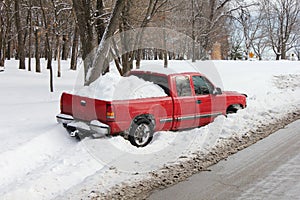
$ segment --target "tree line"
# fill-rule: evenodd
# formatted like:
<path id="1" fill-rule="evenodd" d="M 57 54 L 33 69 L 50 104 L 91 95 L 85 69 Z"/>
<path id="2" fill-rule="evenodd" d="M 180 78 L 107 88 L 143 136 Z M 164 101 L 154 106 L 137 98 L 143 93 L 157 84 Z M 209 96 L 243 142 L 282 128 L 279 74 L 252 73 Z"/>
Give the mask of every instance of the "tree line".
<path id="1" fill-rule="evenodd" d="M 162 59 L 166 68 L 170 59 L 190 59 L 194 60 L 210 59 L 215 46 L 219 43 L 220 59 L 240 59 L 243 53 L 246 60 L 251 50 L 259 59 L 263 59 L 263 55 L 266 51 L 273 50 L 275 59 L 286 59 L 288 51 L 293 51 L 299 60 L 300 57 L 299 48 L 299 19 L 300 5 L 299 0 L 277 0 L 271 1 L 265 0 L 259 1 L 227 0 L 122 0 L 1 0 L 0 5 L 0 66 L 4 66 L 5 59 L 15 58 L 19 60 L 19 69 L 35 70 L 37 72 L 41 72 L 40 59 L 47 58 L 47 67 L 52 74 L 52 66 L 53 58 L 57 61 L 71 59 L 70 69 L 76 70 L 78 57 L 84 60 L 85 73 L 88 74 L 93 67 L 97 53 L 97 48 L 101 41 L 115 35 L 120 34 L 119 41 L 112 41 L 112 45 L 105 49 L 114 60 L 121 74 L 124 74 L 132 68 L 134 61 L 138 68 L 142 59 Z M 177 51 L 169 51 L 165 49 L 154 48 L 135 49 L 147 36 L 143 30 L 148 27 L 168 28 L 188 36 L 193 42 L 186 45 L 184 41 L 176 41 Z M 104 57 L 98 59 L 104 68 L 94 72 L 98 75 L 106 72 L 108 59 Z M 119 33 L 138 29 L 140 31 L 133 37 Z M 162 43 L 169 42 L 168 33 L 162 31 L 162 37 L 166 38 Z M 35 59 L 35 66 L 31 66 L 31 59 Z M 60 69 L 56 75 L 60 77 Z M 29 58 L 25 64 L 25 57 Z"/>

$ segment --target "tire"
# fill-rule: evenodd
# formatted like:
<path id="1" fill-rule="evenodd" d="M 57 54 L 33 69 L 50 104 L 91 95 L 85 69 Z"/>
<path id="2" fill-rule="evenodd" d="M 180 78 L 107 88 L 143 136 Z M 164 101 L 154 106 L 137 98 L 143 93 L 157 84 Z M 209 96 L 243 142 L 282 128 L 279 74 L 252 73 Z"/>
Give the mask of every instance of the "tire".
<path id="1" fill-rule="evenodd" d="M 148 120 L 144 118 L 141 118 L 134 122 L 133 123 L 130 129 L 128 138 L 131 144 L 137 147 L 144 147 L 150 143 L 153 137 L 153 124 Z"/>

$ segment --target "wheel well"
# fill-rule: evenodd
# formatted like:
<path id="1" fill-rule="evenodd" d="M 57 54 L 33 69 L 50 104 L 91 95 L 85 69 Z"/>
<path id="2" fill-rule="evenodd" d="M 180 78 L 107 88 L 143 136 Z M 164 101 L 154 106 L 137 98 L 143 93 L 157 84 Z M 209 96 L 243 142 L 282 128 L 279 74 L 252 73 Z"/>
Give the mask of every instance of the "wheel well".
<path id="1" fill-rule="evenodd" d="M 233 113 L 238 112 L 236 111 L 243 108 L 243 105 L 239 104 L 233 104 L 229 106 L 228 107 L 226 110 L 227 115 L 229 113 L 235 112 Z"/>
<path id="2" fill-rule="evenodd" d="M 142 114 L 144 115 L 140 115 L 134 118 L 133 121 L 134 122 L 136 122 L 141 119 L 146 119 L 153 124 L 154 127 L 155 125 L 155 119 L 153 115 L 149 114 Z"/>

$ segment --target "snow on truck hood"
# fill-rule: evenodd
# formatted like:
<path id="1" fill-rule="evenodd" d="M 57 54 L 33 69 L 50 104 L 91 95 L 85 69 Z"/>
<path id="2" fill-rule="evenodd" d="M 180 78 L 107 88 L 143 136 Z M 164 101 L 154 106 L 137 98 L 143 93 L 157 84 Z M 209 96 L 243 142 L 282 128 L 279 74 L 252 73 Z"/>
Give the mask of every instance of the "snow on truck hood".
<path id="1" fill-rule="evenodd" d="M 115 72 L 110 72 L 102 76 L 101 76 L 89 86 L 85 86 L 79 90 L 73 91 L 73 94 L 81 96 L 84 96 L 97 99 L 110 101 L 113 100 L 121 100 L 136 99 L 156 97 L 163 97 L 167 96 L 163 89 L 157 85 L 151 82 L 145 81 L 135 76 L 123 77 Z"/>

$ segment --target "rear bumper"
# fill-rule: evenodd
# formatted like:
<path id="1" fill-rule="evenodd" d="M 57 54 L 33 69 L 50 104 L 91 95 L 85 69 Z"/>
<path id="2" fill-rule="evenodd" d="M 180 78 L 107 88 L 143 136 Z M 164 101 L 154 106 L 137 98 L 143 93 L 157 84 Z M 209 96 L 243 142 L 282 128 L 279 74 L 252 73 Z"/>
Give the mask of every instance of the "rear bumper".
<path id="1" fill-rule="evenodd" d="M 58 123 L 66 124 L 70 123 L 75 119 L 70 115 L 62 114 L 58 114 L 56 117 Z"/>
<path id="2" fill-rule="evenodd" d="M 110 128 L 108 125 L 101 122 L 97 120 L 93 120 L 89 122 L 85 122 L 77 120 L 76 120 L 70 115 L 63 114 L 59 114 L 56 116 L 58 124 L 59 123 L 63 123 L 66 128 L 70 130 L 74 130 L 84 133 L 88 133 L 94 136 L 95 137 L 102 137 L 110 134 L 111 132 Z M 71 136 L 75 136 L 74 131 L 71 132 L 73 133 L 70 133 Z"/>

